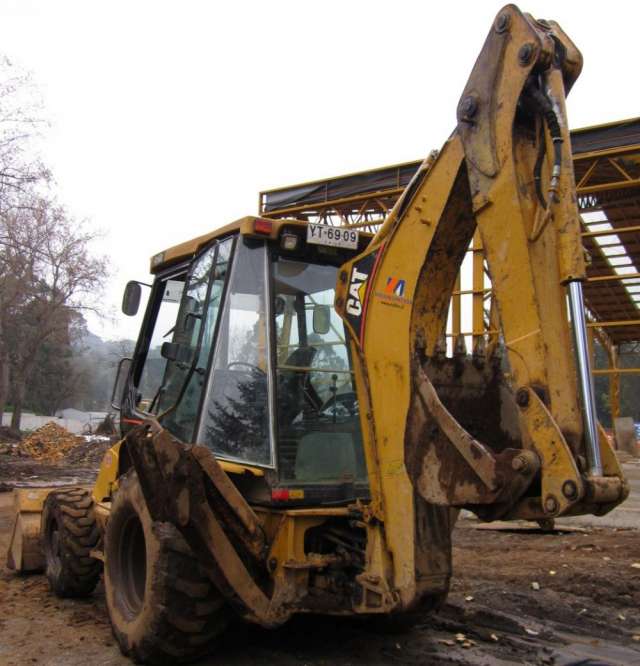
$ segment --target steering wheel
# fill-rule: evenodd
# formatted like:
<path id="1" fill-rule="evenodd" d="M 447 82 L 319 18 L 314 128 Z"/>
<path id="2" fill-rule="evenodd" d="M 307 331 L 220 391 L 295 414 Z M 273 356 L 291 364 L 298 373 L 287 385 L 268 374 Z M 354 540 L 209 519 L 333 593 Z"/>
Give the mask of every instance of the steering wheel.
<path id="1" fill-rule="evenodd" d="M 335 397 L 333 396 L 327 399 L 322 405 L 319 410 L 321 413 L 331 408 L 335 405 L 340 405 L 348 411 L 351 416 L 357 415 L 357 397 L 355 392 L 348 391 Z M 347 403 L 352 404 L 351 408 Z"/>

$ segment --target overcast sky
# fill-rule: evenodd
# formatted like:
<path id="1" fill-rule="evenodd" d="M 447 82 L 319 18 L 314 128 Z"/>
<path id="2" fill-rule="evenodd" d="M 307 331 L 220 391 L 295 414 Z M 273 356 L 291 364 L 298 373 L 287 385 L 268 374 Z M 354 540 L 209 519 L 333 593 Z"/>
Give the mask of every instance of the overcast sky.
<path id="1" fill-rule="evenodd" d="M 116 312 L 127 279 L 148 280 L 148 259 L 153 253 L 256 211 L 259 190 L 420 158 L 441 145 L 454 126 L 456 103 L 500 4 L 496 2 L 324 1 L 261 2 L 61 1 L 0 0 L 0 52 L 31 73 L 40 88 L 50 125 L 45 142 L 45 158 L 55 175 L 61 199 L 76 216 L 108 233 L 96 251 L 110 255 L 112 274 L 105 295 L 105 307 Z M 640 4 L 636 1 L 587 2 L 531 0 L 520 6 L 538 18 L 556 19 L 584 54 L 585 67 L 568 101 L 569 123 L 574 128 L 640 115 L 637 65 Z M 90 329 L 105 338 L 134 336 L 139 324 L 121 315 L 115 321 L 90 319 Z"/>

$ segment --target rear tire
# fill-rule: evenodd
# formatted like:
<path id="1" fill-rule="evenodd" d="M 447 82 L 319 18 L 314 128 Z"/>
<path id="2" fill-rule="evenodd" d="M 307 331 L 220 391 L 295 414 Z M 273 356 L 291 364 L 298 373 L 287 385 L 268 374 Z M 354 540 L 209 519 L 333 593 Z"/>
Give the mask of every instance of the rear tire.
<path id="1" fill-rule="evenodd" d="M 45 558 L 46 575 L 52 591 L 59 597 L 85 597 L 91 595 L 99 580 L 102 566 L 100 561 L 91 557 L 89 552 L 98 546 L 100 535 L 93 513 L 93 503 L 90 492 L 80 487 L 51 492 L 44 503 L 41 525 L 41 537 Z"/>
<path id="2" fill-rule="evenodd" d="M 194 554 L 176 528 L 170 523 L 152 522 L 136 475 L 133 470 L 122 477 L 113 503 L 105 537 L 105 589 L 107 605 L 113 631 L 123 653 L 138 662 L 155 663 L 176 663 L 190 661 L 208 653 L 212 642 L 225 628 L 231 615 L 218 591 L 208 577 L 202 573 Z"/>

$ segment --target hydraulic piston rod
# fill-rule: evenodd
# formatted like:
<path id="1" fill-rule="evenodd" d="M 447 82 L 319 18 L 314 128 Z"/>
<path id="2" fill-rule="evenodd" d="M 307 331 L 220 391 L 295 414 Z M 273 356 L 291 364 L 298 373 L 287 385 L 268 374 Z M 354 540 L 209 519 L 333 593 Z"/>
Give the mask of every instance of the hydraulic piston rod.
<path id="1" fill-rule="evenodd" d="M 602 476 L 603 472 L 597 433 L 597 423 L 593 385 L 585 319 L 582 286 L 581 281 L 570 281 L 568 285 L 568 293 L 570 313 L 572 323 L 574 347 L 578 374 L 578 381 L 583 409 L 584 431 L 586 453 L 589 469 L 589 475 L 594 476 Z"/>

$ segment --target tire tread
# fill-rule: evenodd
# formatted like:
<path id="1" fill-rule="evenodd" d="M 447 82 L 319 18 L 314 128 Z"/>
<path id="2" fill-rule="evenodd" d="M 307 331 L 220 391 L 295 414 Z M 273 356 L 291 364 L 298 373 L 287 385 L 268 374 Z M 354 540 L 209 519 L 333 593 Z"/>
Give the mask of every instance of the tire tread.
<path id="1" fill-rule="evenodd" d="M 157 664 L 190 662 L 210 652 L 212 642 L 224 629 L 230 617 L 230 612 L 219 592 L 207 576 L 201 571 L 197 559 L 176 527 L 168 523 L 150 522 L 152 537 L 158 541 L 158 559 L 154 562 L 147 561 L 147 568 L 153 567 L 152 584 L 154 589 L 145 591 L 145 596 L 150 593 L 156 603 L 145 603 L 136 621 L 140 621 L 140 615 L 145 614 L 143 635 L 133 639 L 128 623 L 122 619 L 122 614 L 113 611 L 109 599 L 115 599 L 114 588 L 108 590 L 107 601 L 113 632 L 123 653 L 133 658 L 136 662 Z M 112 506 L 112 511 L 106 537 L 105 551 L 107 558 L 105 585 L 113 586 L 112 579 L 117 580 L 117 574 L 110 569 L 109 554 L 117 538 L 115 515 L 120 510 L 130 511 L 135 507 L 134 490 L 138 483 L 136 475 L 133 471 L 122 477 L 117 495 Z M 151 521 L 149 517 L 144 518 L 137 507 L 139 519 Z"/>
<path id="2" fill-rule="evenodd" d="M 100 533 L 93 514 L 93 502 L 89 491 L 82 488 L 68 489 L 53 491 L 47 496 L 43 510 L 41 537 L 44 544 L 48 536 L 48 524 L 51 519 L 56 519 L 60 543 L 60 554 L 61 566 L 57 572 L 47 561 L 46 574 L 52 591 L 59 597 L 85 597 L 91 595 L 99 580 L 103 564 L 90 556 L 90 552 L 98 546 L 100 539 Z"/>

